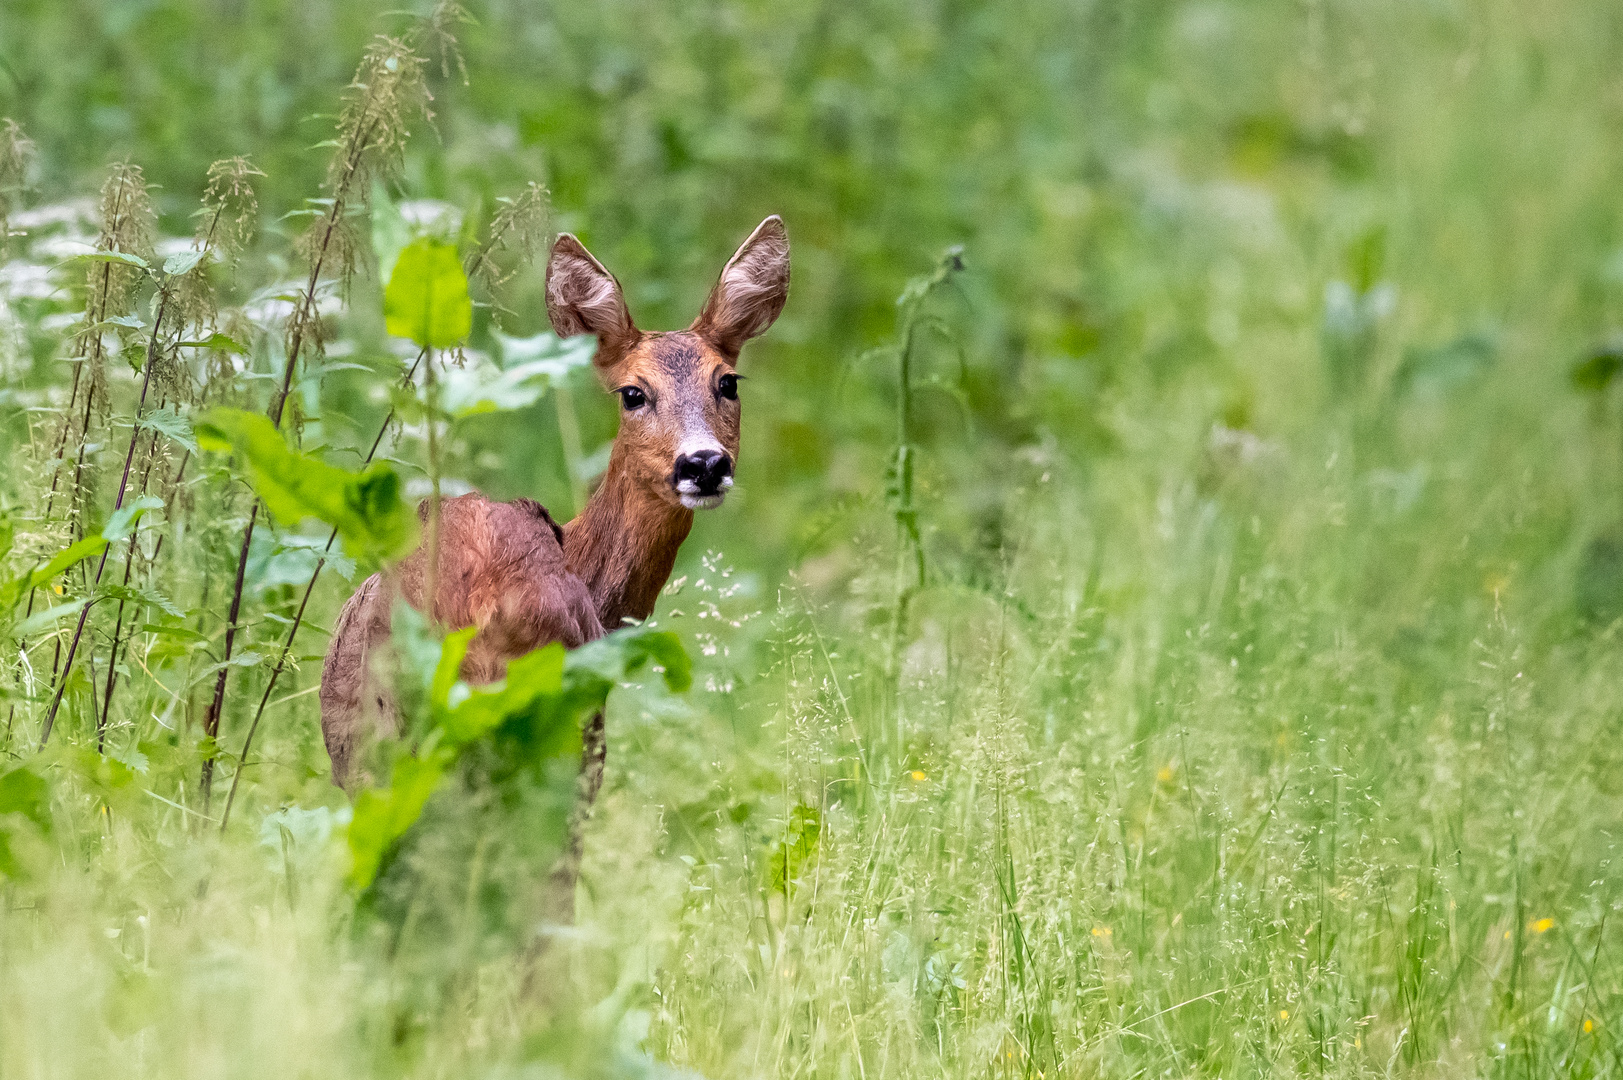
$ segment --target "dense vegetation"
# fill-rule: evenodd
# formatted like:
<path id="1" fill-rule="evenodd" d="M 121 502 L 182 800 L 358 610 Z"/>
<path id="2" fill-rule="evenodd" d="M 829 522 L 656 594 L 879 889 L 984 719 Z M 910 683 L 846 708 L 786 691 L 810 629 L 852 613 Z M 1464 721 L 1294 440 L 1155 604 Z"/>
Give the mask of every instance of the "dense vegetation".
<path id="1" fill-rule="evenodd" d="M 407 13 L 379 0 L 8 0 L 0 16 L 0 477 L 0 1076 L 898 1076 L 1619 1075 L 1623 990 L 1616 839 L 1623 824 L 1623 437 L 1616 377 L 1623 363 L 1623 11 L 1591 2 L 1008 0 L 474 2 Z M 314 692 L 332 618 L 356 581 L 416 541 L 409 501 L 466 486 L 578 510 L 617 424 L 577 345 L 549 338 L 539 281 L 550 234 L 574 230 L 621 279 L 640 326 L 686 326 L 734 245 L 771 212 L 789 224 L 795 281 L 783 319 L 746 352 L 740 485 L 723 509 L 701 516 L 652 623 L 575 655 L 537 654 L 496 691 L 452 686 L 459 638 L 402 618 L 399 681 L 413 735 L 353 803 L 329 781 Z M 578 722 L 608 695 L 609 780 L 589 827 L 572 928 L 546 893 L 571 812 Z M 386 316 L 387 292 L 468 280 L 474 309 L 467 334 Z"/>

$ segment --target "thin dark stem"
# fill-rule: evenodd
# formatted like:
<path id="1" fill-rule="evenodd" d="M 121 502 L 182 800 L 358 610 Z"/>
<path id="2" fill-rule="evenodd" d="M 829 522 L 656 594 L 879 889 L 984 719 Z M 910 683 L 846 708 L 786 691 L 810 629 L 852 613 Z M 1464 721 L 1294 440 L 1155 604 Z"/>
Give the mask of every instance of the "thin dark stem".
<path id="1" fill-rule="evenodd" d="M 269 413 L 271 421 L 279 429 L 306 328 L 313 313 L 320 273 L 345 207 L 349 186 L 369 144 L 375 121 L 364 125 L 358 124 L 347 149 L 345 172 L 336 187 L 321 242 L 313 259 L 306 287 L 294 316 L 280 388 Z M 257 499 L 241 543 L 222 661 L 216 679 L 213 697 L 204 721 L 205 732 L 212 738 L 218 731 L 225 695 L 250 545 L 258 514 Z M 205 815 L 208 809 L 213 770 L 211 758 L 203 764 L 201 786 Z"/>
<path id="2" fill-rule="evenodd" d="M 244 740 L 222 815 L 220 828 L 223 833 L 228 823 L 249 750 L 276 683 L 285 666 L 309 601 L 337 535 L 335 528 L 330 533 L 317 564 L 311 575 L 291 626 L 280 651 Z M 363 461 L 363 467 L 373 460 L 395 417 L 395 410 L 391 409 L 384 419 L 374 440 Z M 425 348 L 403 378 L 402 383 L 409 386 L 427 352 Z"/>
<path id="3" fill-rule="evenodd" d="M 126 600 L 120 597 L 108 665 L 108 672 L 102 710 L 103 717 L 110 717 L 112 700 L 117 680 L 117 670 L 121 641 L 122 621 L 126 605 Z M 146 492 L 156 457 L 156 449 L 159 438 L 158 432 L 154 431 L 138 491 L 143 496 Z M 135 545 L 133 539 L 127 550 L 122 585 L 127 589 L 131 580 L 134 561 Z M 167 403 L 160 399 L 159 410 Z M 98 753 L 103 748 L 98 740 Z"/>
<path id="4" fill-rule="evenodd" d="M 438 453 L 437 426 L 437 388 L 434 376 L 433 356 L 431 350 L 426 357 L 425 380 L 428 405 L 427 414 L 427 453 L 431 487 L 426 540 L 426 564 L 424 588 L 424 613 L 433 624 L 437 591 L 440 536 L 441 495 Z"/>
<path id="5" fill-rule="evenodd" d="M 114 506 L 115 513 L 122 508 L 132 467 L 142 416 L 157 352 L 160 330 L 170 297 L 170 289 L 161 290 L 159 305 L 149 342 L 141 390 L 132 424 L 131 438 Z M 40 745 L 42 750 L 49 738 L 72 668 L 75 655 L 94 601 L 93 597 L 82 609 L 59 676 L 54 696 L 41 732 Z M 111 549 L 111 544 L 103 548 L 95 576 L 89 587 L 92 592 L 100 583 Z M 105 735 L 104 716 L 98 720 L 98 749 Z M 93 391 L 87 395 L 87 401 L 94 397 Z"/>
<path id="6" fill-rule="evenodd" d="M 213 698 L 204 719 L 204 733 L 211 739 L 217 736 L 226 683 L 224 674 L 228 669 L 238 625 L 248 552 L 260 505 L 257 498 L 253 504 L 248 525 L 244 531 L 234 585 L 233 596 L 229 609 L 219 677 L 216 681 Z M 213 757 L 203 761 L 201 783 L 205 816 L 208 811 L 213 769 Z"/>

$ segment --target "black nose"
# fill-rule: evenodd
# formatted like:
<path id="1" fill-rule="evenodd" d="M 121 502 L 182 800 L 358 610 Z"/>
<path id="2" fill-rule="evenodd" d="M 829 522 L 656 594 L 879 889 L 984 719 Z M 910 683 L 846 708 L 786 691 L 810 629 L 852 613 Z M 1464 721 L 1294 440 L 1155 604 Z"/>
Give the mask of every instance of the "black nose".
<path id="1" fill-rule="evenodd" d="M 729 455 L 715 450 L 704 450 L 696 453 L 682 455 L 675 463 L 675 479 L 679 484 L 684 481 L 693 481 L 701 495 L 713 495 L 717 493 L 724 479 L 732 475 L 732 463 Z"/>

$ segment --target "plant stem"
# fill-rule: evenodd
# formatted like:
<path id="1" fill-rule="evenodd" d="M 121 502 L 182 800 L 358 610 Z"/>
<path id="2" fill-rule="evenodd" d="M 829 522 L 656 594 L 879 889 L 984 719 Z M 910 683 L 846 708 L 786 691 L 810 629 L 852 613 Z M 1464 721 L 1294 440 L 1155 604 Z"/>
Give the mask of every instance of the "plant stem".
<path id="1" fill-rule="evenodd" d="M 109 659 L 105 693 L 101 712 L 103 717 L 109 717 L 117 678 L 117 665 L 120 651 L 122 624 L 126 603 L 125 598 L 120 598 L 115 621 L 115 627 Z M 142 496 L 146 493 L 150 476 L 155 460 L 159 434 L 153 431 L 146 463 L 138 490 Z M 135 544 L 133 539 L 127 550 L 122 584 L 127 590 L 132 575 Z M 98 752 L 102 751 L 102 739 L 98 736 Z M 161 400 L 159 410 L 167 403 Z"/>
<path id="2" fill-rule="evenodd" d="M 926 576 L 925 556 L 914 497 L 914 470 L 915 448 L 910 442 L 912 399 L 911 373 L 919 319 L 931 295 L 963 268 L 960 248 L 951 248 L 946 253 L 930 276 L 912 281 L 903 295 L 903 311 L 898 352 L 898 391 L 895 518 L 898 524 L 899 538 L 896 593 L 892 617 L 892 637 L 889 661 L 893 677 L 899 670 L 899 651 L 907 620 L 907 610 L 913 595 L 924 587 Z"/>
<path id="3" fill-rule="evenodd" d="M 122 508 L 138 439 L 140 424 L 158 348 L 159 334 L 172 291 L 166 286 L 160 292 L 159 306 L 149 340 L 141 390 L 132 424 L 131 438 L 114 506 L 115 513 Z M 44 748 L 49 738 L 72 668 L 75 655 L 94 601 L 93 595 L 82 609 L 57 681 L 56 690 L 41 733 L 40 748 Z M 95 576 L 89 587 L 92 593 L 101 580 L 111 548 L 110 544 L 102 549 Z M 98 750 L 105 735 L 105 713 L 98 720 Z M 94 396 L 94 383 L 87 396 L 87 404 Z M 85 428 L 88 432 L 88 408 Z M 82 467 L 82 451 L 79 459 Z M 129 542 L 134 543 L 133 534 Z"/>
<path id="4" fill-rule="evenodd" d="M 427 402 L 427 451 L 429 476 L 431 488 L 426 541 L 426 558 L 423 603 L 424 615 L 432 626 L 437 593 L 440 529 L 441 497 L 437 432 L 437 385 L 434 375 L 433 352 L 429 349 L 425 363 L 425 387 Z"/>

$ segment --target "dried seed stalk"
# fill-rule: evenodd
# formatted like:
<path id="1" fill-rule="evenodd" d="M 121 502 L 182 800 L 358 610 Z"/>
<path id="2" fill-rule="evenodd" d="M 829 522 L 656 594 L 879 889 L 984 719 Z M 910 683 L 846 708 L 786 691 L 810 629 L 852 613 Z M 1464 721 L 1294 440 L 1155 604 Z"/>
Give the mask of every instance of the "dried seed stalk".
<path id="1" fill-rule="evenodd" d="M 182 331 L 190 329 L 194 338 L 204 338 L 215 326 L 217 315 L 215 294 L 208 268 L 213 261 L 232 263 L 252 239 L 257 220 L 258 204 L 251 178 L 265 175 L 240 156 L 214 162 L 209 169 L 193 248 L 203 256 L 194 268 L 165 283 L 159 306 L 159 323 L 167 299 L 175 311 L 170 323 Z M 126 602 L 119 599 L 101 714 L 105 726 L 111 715 Z M 166 388 L 179 395 L 182 369 L 176 357 L 176 348 L 148 351 L 160 380 L 171 384 Z M 159 447 L 160 435 L 153 431 L 138 491 L 145 494 Z M 132 575 L 135 547 L 133 541 L 126 550 L 123 583 L 127 588 Z M 135 445 L 141 418 L 138 410 L 131 434 L 131 450 Z M 154 323 L 153 342 L 157 342 L 159 325 Z M 105 734 L 98 731 L 98 750 Z"/>
<path id="2" fill-rule="evenodd" d="M 182 296 L 210 296 L 190 314 L 213 313 L 212 291 L 207 279 L 208 263 L 213 254 L 221 222 L 231 204 L 218 200 L 193 248 L 201 255 L 190 267 L 173 275 L 165 274 L 159 281 L 155 318 L 147 339 L 142 384 L 133 419 L 127 452 L 114 503 L 115 512 L 121 508 L 127 493 L 147 397 L 161 358 L 175 347 L 172 341 L 165 342 L 165 320 Z M 90 612 L 89 603 L 80 611 L 41 734 L 41 747 L 48 741 Z M 107 695 L 111 696 L 124 603 L 120 600 L 110 665 Z M 97 750 L 104 749 L 109 714 L 104 706 L 97 715 Z M 111 549 L 103 548 L 90 588 L 91 593 L 100 585 Z M 189 322 L 186 312 L 179 312 L 172 322 L 182 330 Z M 190 286 L 185 285 L 186 279 L 196 279 Z M 131 555 L 135 544 L 133 536 L 130 542 Z M 240 188 L 236 203 L 242 203 Z M 125 579 L 129 576 L 127 561 Z"/>

